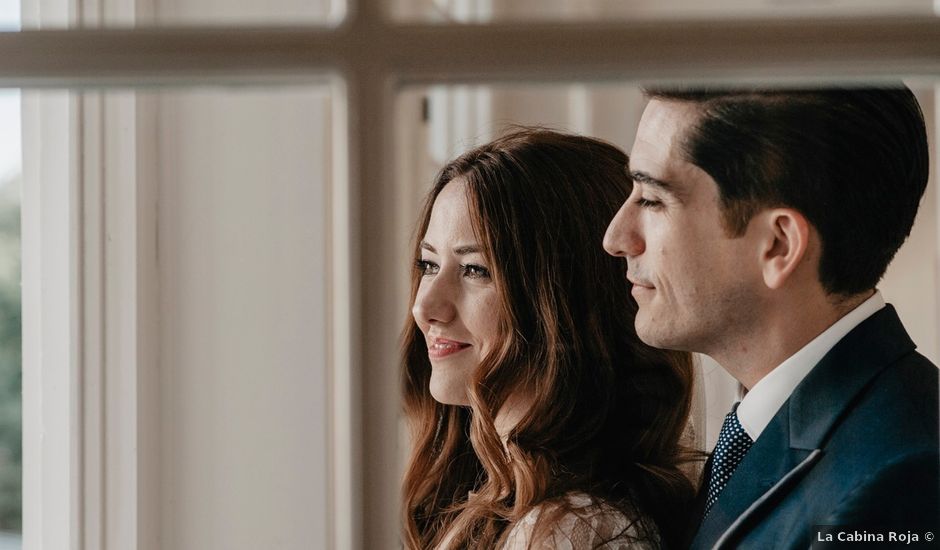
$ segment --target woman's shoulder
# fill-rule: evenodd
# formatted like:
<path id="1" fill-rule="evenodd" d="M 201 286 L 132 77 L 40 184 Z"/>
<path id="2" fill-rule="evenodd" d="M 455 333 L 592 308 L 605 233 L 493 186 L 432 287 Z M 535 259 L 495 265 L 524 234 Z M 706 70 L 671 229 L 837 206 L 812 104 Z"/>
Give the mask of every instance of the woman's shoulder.
<path id="1" fill-rule="evenodd" d="M 553 501 L 536 506 L 512 526 L 502 550 L 591 550 L 595 549 L 612 550 L 654 550 L 659 548 L 659 536 L 652 521 L 635 510 L 626 513 L 622 510 L 583 493 L 573 493 L 564 497 L 564 502 Z"/>

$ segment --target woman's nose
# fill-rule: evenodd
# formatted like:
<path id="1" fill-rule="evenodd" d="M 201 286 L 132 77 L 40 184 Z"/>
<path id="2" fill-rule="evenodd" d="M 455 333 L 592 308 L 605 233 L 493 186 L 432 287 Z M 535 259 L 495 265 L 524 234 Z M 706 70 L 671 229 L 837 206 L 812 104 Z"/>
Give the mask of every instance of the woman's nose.
<path id="1" fill-rule="evenodd" d="M 645 250 L 645 242 L 643 238 L 639 222 L 639 213 L 632 209 L 629 201 L 626 201 L 609 224 L 603 239 L 603 247 L 610 255 L 628 258 L 641 255 Z"/>
<path id="2" fill-rule="evenodd" d="M 441 273 L 433 276 L 423 278 L 419 286 L 412 311 L 415 321 L 426 324 L 446 324 L 452 321 L 456 315 L 454 295 L 455 290 Z"/>

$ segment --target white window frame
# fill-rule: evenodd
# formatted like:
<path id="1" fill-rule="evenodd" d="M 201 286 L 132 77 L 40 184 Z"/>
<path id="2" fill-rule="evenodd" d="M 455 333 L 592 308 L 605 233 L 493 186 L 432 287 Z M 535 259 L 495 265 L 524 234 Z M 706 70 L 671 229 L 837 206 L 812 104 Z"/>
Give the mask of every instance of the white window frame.
<path id="1" fill-rule="evenodd" d="M 385 475 L 384 462 L 396 453 L 397 373 L 387 367 L 389 352 L 394 353 L 401 309 L 395 298 L 380 294 L 382 273 L 362 268 L 367 257 L 372 265 L 397 265 L 396 249 L 380 237 L 402 224 L 394 208 L 367 211 L 367 203 L 396 203 L 387 168 L 394 165 L 393 108 L 396 91 L 407 84 L 627 80 L 638 81 L 760 79 L 776 82 L 865 81 L 911 76 L 934 80 L 940 75 L 940 20 L 902 17 L 724 21 L 644 21 L 469 25 L 396 23 L 384 16 L 381 0 L 360 0 L 348 6 L 346 18 L 336 27 L 95 29 L 101 20 L 132 22 L 137 5 L 130 1 L 109 14 L 95 0 L 29 0 L 23 12 L 41 27 L 66 24 L 70 29 L 0 33 L 0 86 L 93 87 L 117 85 L 249 82 L 271 84 L 333 78 L 344 125 L 338 123 L 334 186 L 330 192 L 333 207 L 332 274 L 333 515 L 331 539 L 335 548 L 384 548 L 399 529 L 395 507 L 373 504 L 398 501 L 398 482 Z M 118 140 L 118 133 L 150 122 L 148 106 L 130 97 L 106 99 L 94 91 L 24 99 L 24 171 L 39 175 L 23 185 L 24 309 L 24 534 L 26 549 L 159 549 L 157 526 L 144 494 L 159 491 L 151 451 L 158 444 L 155 407 L 146 390 L 157 362 L 154 186 L 134 166 L 136 143 Z M 359 404 L 369 402 L 373 413 L 364 419 Z M 122 155 L 103 155 L 122 143 Z"/>

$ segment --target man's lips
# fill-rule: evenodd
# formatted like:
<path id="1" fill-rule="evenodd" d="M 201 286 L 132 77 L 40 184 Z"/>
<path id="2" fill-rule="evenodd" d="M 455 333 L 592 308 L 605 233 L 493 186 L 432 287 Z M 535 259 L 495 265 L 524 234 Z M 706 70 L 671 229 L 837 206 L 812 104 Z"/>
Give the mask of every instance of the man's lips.
<path id="1" fill-rule="evenodd" d="M 439 359 L 458 353 L 472 346 L 467 343 L 448 339 L 435 337 L 429 340 L 428 351 L 429 357 Z"/>
<path id="2" fill-rule="evenodd" d="M 631 295 L 639 302 L 641 298 L 652 293 L 655 288 L 653 285 L 641 279 L 635 278 L 628 275 L 627 279 L 632 283 Z"/>
<path id="3" fill-rule="evenodd" d="M 628 274 L 627 278 L 630 283 L 635 287 L 641 287 L 649 289 L 656 288 L 652 284 L 641 279 L 633 277 Z"/>

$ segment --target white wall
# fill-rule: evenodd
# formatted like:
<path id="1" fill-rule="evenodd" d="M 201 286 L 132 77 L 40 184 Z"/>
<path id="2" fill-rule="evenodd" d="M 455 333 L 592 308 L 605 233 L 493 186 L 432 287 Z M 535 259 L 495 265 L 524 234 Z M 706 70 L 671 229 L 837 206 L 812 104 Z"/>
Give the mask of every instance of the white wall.
<path id="1" fill-rule="evenodd" d="M 930 181 L 924 196 L 911 234 L 896 256 L 879 286 L 886 300 L 896 307 L 912 339 L 918 346 L 918 351 L 930 359 L 935 364 L 940 364 L 940 253 L 940 228 L 938 188 L 938 172 L 940 164 L 936 140 L 938 124 L 934 87 L 914 88 L 926 117 L 932 162 L 930 173 Z"/>
<path id="2" fill-rule="evenodd" d="M 327 276 L 329 217 L 331 103 L 328 89 L 175 91 L 157 93 L 159 196 L 158 219 L 158 256 L 160 308 L 159 409 L 161 430 L 161 548 L 180 550 L 297 549 L 330 548 L 330 464 Z"/>

